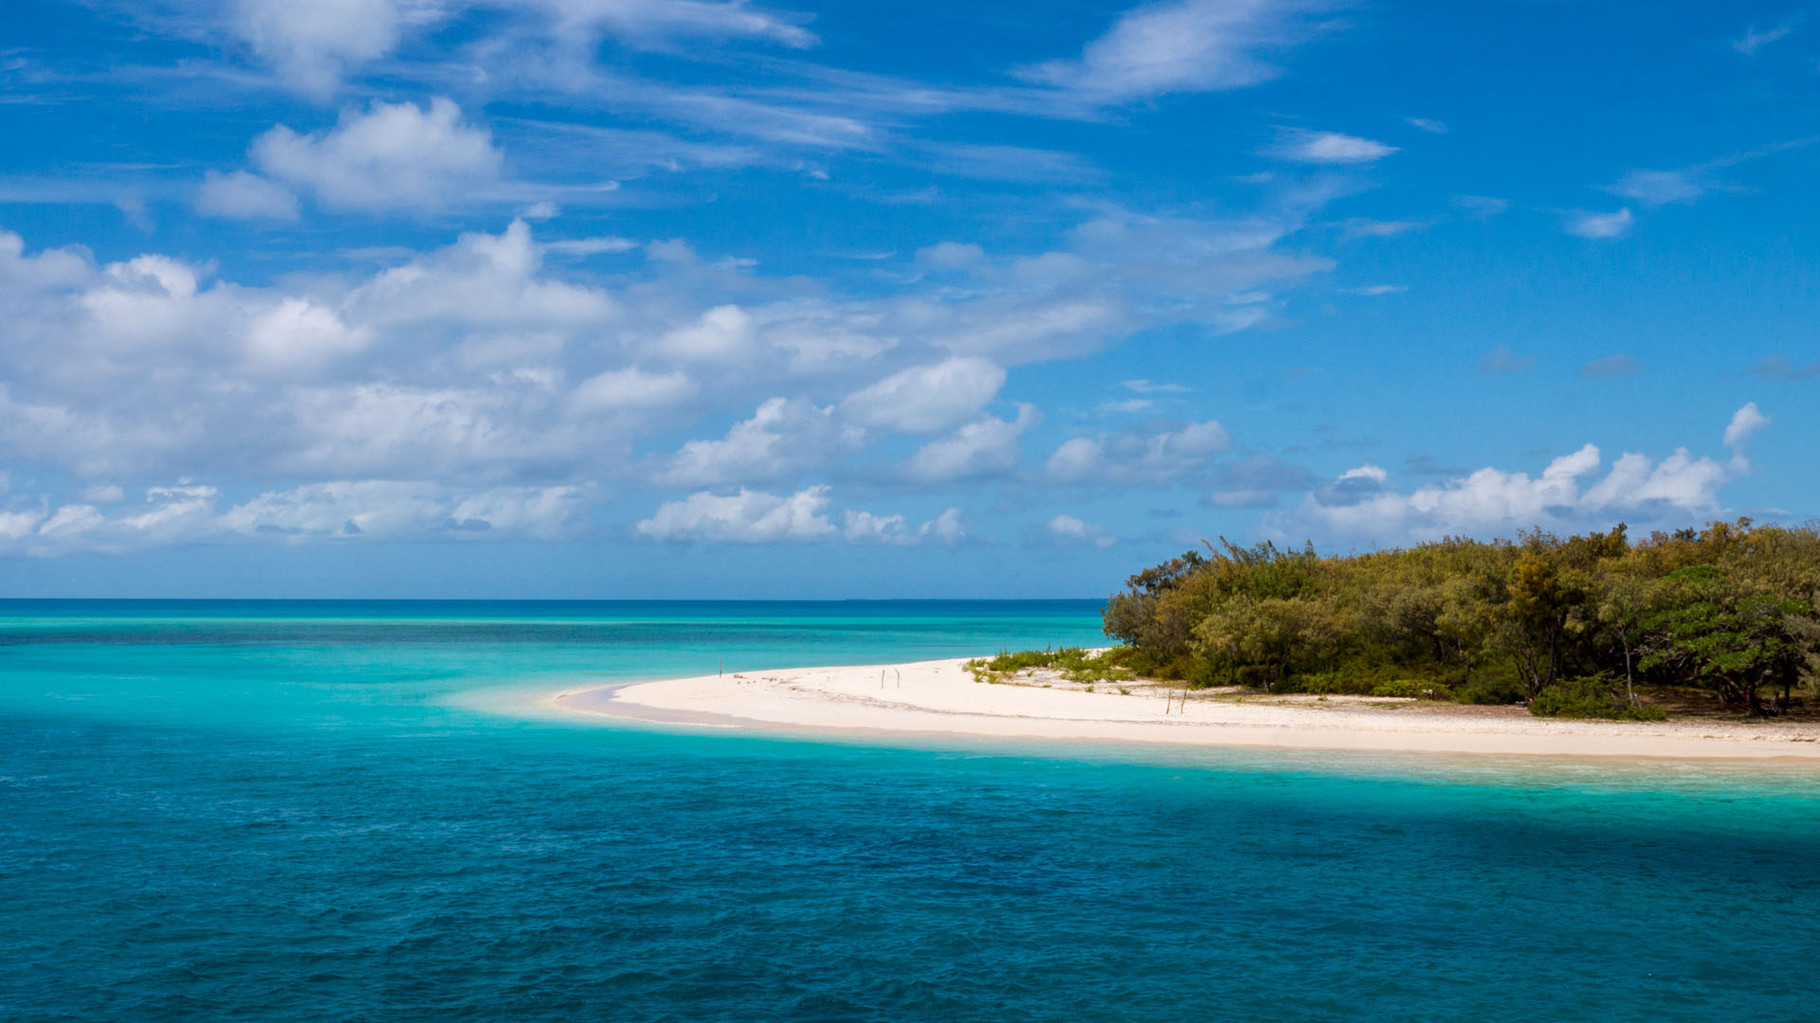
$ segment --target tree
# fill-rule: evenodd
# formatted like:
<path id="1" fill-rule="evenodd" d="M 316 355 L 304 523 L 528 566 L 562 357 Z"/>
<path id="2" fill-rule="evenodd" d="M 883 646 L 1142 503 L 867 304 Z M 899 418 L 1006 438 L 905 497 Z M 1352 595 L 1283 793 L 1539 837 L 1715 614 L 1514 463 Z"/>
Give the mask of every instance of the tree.
<path id="1" fill-rule="evenodd" d="M 1662 647 L 1643 659 L 1644 666 L 1677 668 L 1691 679 L 1714 690 L 1726 706 L 1744 705 L 1753 716 L 1764 714 L 1760 690 L 1767 685 L 1782 688 L 1785 706 L 1788 692 L 1808 663 L 1809 647 L 1800 624 L 1813 616 L 1813 608 L 1806 603 L 1741 589 L 1712 566 L 1697 566 L 1675 572 L 1669 582 L 1680 587 L 1685 598 L 1649 616 L 1645 623 L 1662 637 Z"/>
<path id="2" fill-rule="evenodd" d="M 1532 700 L 1560 676 L 1564 648 L 1577 610 L 1584 601 L 1586 587 L 1577 574 L 1559 571 L 1551 561 L 1535 551 L 1525 551 L 1517 558 L 1505 583 L 1506 599 L 1491 617 L 1496 627 L 1495 637 L 1514 658 L 1525 689 Z"/>
<path id="3" fill-rule="evenodd" d="M 1323 602 L 1301 598 L 1268 598 L 1261 600 L 1239 599 L 1230 603 L 1218 613 L 1205 618 L 1195 632 L 1199 651 L 1214 672 L 1243 682 L 1256 678 L 1269 693 L 1297 666 L 1317 664 L 1330 652 L 1346 631 L 1334 611 Z"/>
<path id="4" fill-rule="evenodd" d="M 1651 633 L 1646 622 L 1656 610 L 1663 589 L 1657 582 L 1639 574 L 1631 564 L 1616 562 L 1602 568 L 1597 578 L 1594 617 L 1604 631 L 1616 641 L 1622 654 L 1627 703 L 1633 707 L 1641 706 L 1635 692 L 1637 661 L 1648 652 L 1647 641 Z"/>

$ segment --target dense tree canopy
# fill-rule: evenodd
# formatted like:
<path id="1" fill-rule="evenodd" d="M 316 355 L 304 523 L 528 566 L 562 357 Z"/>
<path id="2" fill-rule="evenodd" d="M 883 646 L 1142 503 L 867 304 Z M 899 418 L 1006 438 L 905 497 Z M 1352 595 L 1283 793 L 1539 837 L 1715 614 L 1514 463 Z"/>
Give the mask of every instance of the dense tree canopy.
<path id="1" fill-rule="evenodd" d="M 1813 527 L 1755 526 L 1742 519 L 1630 541 L 1626 528 L 1566 538 L 1536 532 L 1491 542 L 1452 538 L 1411 548 L 1334 557 L 1264 543 L 1246 548 L 1223 540 L 1133 575 L 1105 610 L 1105 632 L 1126 644 L 1123 660 L 1138 671 L 1202 686 L 1241 685 L 1276 692 L 1356 692 L 1458 699 L 1470 702 L 1529 702 L 1538 713 L 1636 715 L 1650 712 L 1638 692 L 1692 686 L 1711 693 L 1723 707 L 1758 714 L 1786 712 L 1820 675 L 1820 532 Z"/>

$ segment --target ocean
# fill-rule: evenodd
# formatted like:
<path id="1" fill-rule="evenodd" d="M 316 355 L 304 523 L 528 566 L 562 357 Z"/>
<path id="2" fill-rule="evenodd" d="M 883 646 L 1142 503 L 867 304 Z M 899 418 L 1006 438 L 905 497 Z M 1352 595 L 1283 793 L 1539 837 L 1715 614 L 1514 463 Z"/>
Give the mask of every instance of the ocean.
<path id="1" fill-rule="evenodd" d="M 582 684 L 799 665 L 883 662 L 1101 641 L 1095 602 L 636 603 L 91 602 L 0 602 L 0 1019 L 11 1021 L 1068 1020 L 1814 1020 L 1820 929 L 1820 775 L 1794 768 L 1167 749 L 883 737 L 831 741 L 593 721 L 548 710 L 537 698 Z"/>

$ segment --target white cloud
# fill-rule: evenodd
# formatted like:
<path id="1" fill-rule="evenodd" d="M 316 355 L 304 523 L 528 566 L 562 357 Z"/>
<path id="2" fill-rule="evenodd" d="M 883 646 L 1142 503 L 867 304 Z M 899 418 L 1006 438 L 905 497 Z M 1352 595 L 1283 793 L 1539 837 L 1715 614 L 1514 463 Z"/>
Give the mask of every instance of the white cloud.
<path id="1" fill-rule="evenodd" d="M 1006 371 L 994 363 L 977 357 L 953 357 L 939 363 L 903 370 L 846 397 L 841 409 L 854 421 L 870 426 L 880 426 L 906 433 L 934 433 L 978 414 L 995 397 L 1006 379 Z"/>
<path id="2" fill-rule="evenodd" d="M 1638 453 L 1624 453 L 1600 476 L 1603 463 L 1599 449 L 1591 444 L 1552 460 L 1538 477 L 1489 467 L 1403 494 L 1386 487 L 1387 474 L 1373 465 L 1350 470 L 1331 485 L 1316 490 L 1294 510 L 1265 517 L 1265 532 L 1275 538 L 1299 540 L 1309 536 L 1389 544 L 1431 540 L 1450 535 L 1486 536 L 1535 527 L 1564 531 L 1607 524 L 1622 516 L 1630 522 L 1680 524 L 1721 513 L 1720 489 L 1749 467 L 1740 450 L 1744 440 L 1768 421 L 1752 404 L 1737 411 L 1724 438 L 1734 453 L 1729 463 L 1692 455 L 1683 447 L 1658 462 Z"/>
<path id="3" fill-rule="evenodd" d="M 388 54 L 397 45 L 401 31 L 408 22 L 434 19 L 439 5 L 431 0 L 352 0 L 236 0 L 232 29 L 295 86 L 318 97 L 332 93 L 345 71 Z"/>
<path id="4" fill-rule="evenodd" d="M 321 100 L 331 96 L 345 75 L 395 51 L 409 30 L 435 24 L 460 7 L 486 8 L 505 16 L 522 15 L 479 50 L 482 54 L 504 50 L 518 61 L 529 62 L 536 51 L 550 49 L 585 54 L 605 34 L 637 47 L 676 50 L 677 40 L 753 38 L 799 48 L 815 45 L 815 36 L 789 18 L 739 0 L 501 0 L 345 0 L 235 0 L 231 29 L 291 85 Z"/>
<path id="5" fill-rule="evenodd" d="M 332 360 L 358 352 L 370 342 L 369 331 L 347 327 L 336 312 L 305 299 L 292 297 L 283 299 L 275 306 L 255 316 L 248 327 L 248 355 L 255 365 L 266 370 L 292 372 L 320 367 Z"/>
<path id="6" fill-rule="evenodd" d="M 603 236 L 598 237 L 564 240 L 543 243 L 542 247 L 545 252 L 562 256 L 583 257 L 602 254 L 612 254 L 630 251 L 639 247 L 639 243 L 621 237 Z"/>
<path id="7" fill-rule="evenodd" d="M 1122 385 L 1127 389 L 1140 394 L 1177 394 L 1190 392 L 1192 388 L 1176 383 L 1159 383 L 1146 379 L 1124 380 Z"/>
<path id="8" fill-rule="evenodd" d="M 214 171 L 208 171 L 197 195 L 196 209 L 205 215 L 234 219 L 295 221 L 299 215 L 298 198 L 284 186 L 245 171 L 236 171 L 224 175 Z"/>
<path id="9" fill-rule="evenodd" d="M 931 539 L 947 545 L 957 544 L 965 538 L 966 532 L 960 509 L 950 507 L 939 516 L 911 530 L 902 514 L 880 516 L 867 512 L 850 510 L 844 513 L 842 535 L 848 543 L 912 546 Z"/>
<path id="10" fill-rule="evenodd" d="M 1762 47 L 1780 40 L 1794 32 L 1794 24 L 1784 24 L 1761 32 L 1754 27 L 1748 28 L 1742 37 L 1732 42 L 1732 46 L 1737 52 L 1746 56 L 1753 56 Z"/>
<path id="11" fill-rule="evenodd" d="M 1723 437 L 1723 442 L 1727 447 L 1738 448 L 1750 437 L 1770 422 L 1769 417 L 1762 413 L 1753 401 L 1737 409 L 1728 425 Z"/>
<path id="12" fill-rule="evenodd" d="M 750 419 L 735 424 L 721 440 L 696 439 L 686 442 L 654 476 L 663 486 L 684 487 L 713 486 L 737 483 L 769 483 L 806 470 L 825 466 L 833 453 L 858 446 L 859 433 L 835 422 L 831 408 L 821 408 L 808 401 L 778 397 L 763 402 Z"/>
<path id="13" fill-rule="evenodd" d="M 1432 134 L 1446 134 L 1449 130 L 1449 126 L 1444 122 L 1431 119 L 1415 117 L 1408 117 L 1404 120 L 1412 126 Z"/>
<path id="14" fill-rule="evenodd" d="M 1629 232 L 1633 224 L 1633 216 L 1629 208 L 1623 208 L 1615 212 L 1608 213 L 1576 212 L 1568 216 L 1565 229 L 1569 234 L 1592 240 L 1603 240 L 1621 237 Z"/>
<path id="15" fill-rule="evenodd" d="M 347 108 L 333 130 L 301 135 L 280 124 L 253 141 L 252 159 L 266 175 L 308 192 L 326 206 L 338 209 L 389 210 L 400 208 L 440 206 L 494 184 L 504 161 L 486 129 L 463 122 L 460 108 L 452 100 L 436 96 L 425 109 L 410 103 L 375 102 L 364 112 Z"/>
<path id="16" fill-rule="evenodd" d="M 929 443 L 918 450 L 904 463 L 903 470 L 910 479 L 925 483 L 948 482 L 1008 474 L 1017 468 L 1022 456 L 1018 441 L 1019 435 L 1041 422 L 1041 415 L 1033 405 L 1021 404 L 1015 420 L 1008 421 L 989 416 L 963 426 L 950 436 Z"/>
<path id="17" fill-rule="evenodd" d="M 681 371 L 654 375 L 635 366 L 600 373 L 581 382 L 570 394 L 569 403 L 571 409 L 582 415 L 674 406 L 694 396 L 698 389 L 695 382 Z"/>
<path id="18" fill-rule="evenodd" d="M 916 251 L 914 259 L 918 265 L 943 270 L 965 269 L 985 264 L 987 256 L 979 244 L 945 241 Z"/>
<path id="19" fill-rule="evenodd" d="M 421 538 L 426 536 L 479 537 L 486 534 L 550 539 L 568 535 L 582 506 L 581 493 L 574 487 L 496 488 L 465 492 L 425 483 L 372 480 L 307 485 L 290 490 L 269 492 L 227 511 L 220 519 L 225 528 L 244 535 L 271 534 L 295 542 L 311 539 L 363 537 L 373 539 Z"/>
<path id="20" fill-rule="evenodd" d="M 1076 437 L 1062 444 L 1048 460 L 1045 472 L 1052 481 L 1078 484 L 1165 485 L 1206 468 L 1212 457 L 1230 448 L 1230 436 L 1216 420 L 1197 423 L 1153 425 L 1148 431 L 1131 430 L 1091 437 Z"/>
<path id="21" fill-rule="evenodd" d="M 1281 73 L 1270 58 L 1302 40 L 1311 29 L 1296 16 L 1323 5 L 1292 0 L 1178 0 L 1141 6 L 1121 14 L 1107 33 L 1087 44 L 1078 60 L 1055 60 L 1018 69 L 1017 74 L 1024 79 L 1057 87 L 1092 103 L 1114 103 L 1173 93 L 1235 89 L 1263 82 Z"/>
<path id="22" fill-rule="evenodd" d="M 1633 170 L 1609 190 L 1617 195 L 1637 201 L 1647 207 L 1655 207 L 1673 203 L 1691 203 L 1700 198 L 1711 187 L 1696 171 L 1673 171 Z"/>
<path id="23" fill-rule="evenodd" d="M 1105 528 L 1066 514 L 1056 516 L 1047 523 L 1047 532 L 1058 546 L 1090 546 L 1104 549 L 1115 545 L 1118 539 Z"/>
<path id="24" fill-rule="evenodd" d="M 217 487 L 189 484 L 148 488 L 141 503 L 124 505 L 111 515 L 87 502 L 62 505 L 55 510 L 0 512 L 0 552 L 49 557 L 79 551 L 118 553 L 179 543 L 277 542 L 298 543 L 329 540 L 506 539 L 556 539 L 572 534 L 585 501 L 574 487 L 510 487 L 464 490 L 427 482 L 366 480 L 323 483 L 261 493 L 245 502 L 224 508 Z"/>
<path id="25" fill-rule="evenodd" d="M 555 19 L 555 32 L 566 35 L 589 29 L 606 31 L 624 40 L 649 46 L 665 46 L 676 37 L 764 39 L 798 49 L 816 45 L 815 35 L 782 15 L 739 0 L 712 2 L 708 0 L 529 0 L 528 6 L 541 7 Z"/>
<path id="26" fill-rule="evenodd" d="M 727 304 L 708 309 L 694 322 L 667 332 L 656 344 L 655 350 L 664 356 L 681 361 L 723 363 L 741 361 L 752 355 L 757 337 L 757 330 L 753 317 L 737 305 Z"/>
<path id="27" fill-rule="evenodd" d="M 1332 132 L 1324 132 L 1299 129 L 1285 129 L 1280 132 L 1277 142 L 1265 151 L 1269 155 L 1297 162 L 1317 164 L 1358 164 L 1375 162 L 1397 152 L 1398 148 L 1373 140 Z"/>
<path id="28" fill-rule="evenodd" d="M 707 541 L 757 543 L 824 539 L 837 531 L 824 513 L 829 502 L 827 486 L 816 486 L 783 496 L 741 488 L 736 494 L 725 495 L 703 492 L 662 504 L 653 515 L 635 526 L 637 534 L 661 541 Z"/>

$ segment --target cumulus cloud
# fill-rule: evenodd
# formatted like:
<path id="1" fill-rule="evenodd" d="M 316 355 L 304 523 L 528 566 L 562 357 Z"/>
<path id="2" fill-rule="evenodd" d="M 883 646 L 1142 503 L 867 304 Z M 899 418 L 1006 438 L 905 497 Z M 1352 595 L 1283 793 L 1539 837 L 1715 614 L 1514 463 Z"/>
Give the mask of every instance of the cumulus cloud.
<path id="1" fill-rule="evenodd" d="M 737 305 L 727 304 L 705 310 L 695 322 L 670 330 L 659 339 L 655 349 L 661 355 L 681 361 L 726 363 L 745 359 L 752 353 L 758 337 L 754 318 Z"/>
<path id="2" fill-rule="evenodd" d="M 829 499 L 827 486 L 815 486 L 785 496 L 741 488 L 736 494 L 720 495 L 704 491 L 678 501 L 664 502 L 650 518 L 638 522 L 635 529 L 640 536 L 662 541 L 710 541 L 744 543 L 816 540 L 833 535 L 837 530 L 825 515 Z"/>
<path id="3" fill-rule="evenodd" d="M 842 403 L 843 411 L 855 421 L 865 425 L 885 427 L 905 433 L 935 433 L 976 415 L 995 398 L 1007 377 L 1003 368 L 979 357 L 954 357 L 935 364 L 904 369 L 848 396 Z"/>
<path id="4" fill-rule="evenodd" d="M 52 506 L 45 500 L 35 509 L 0 511 L 0 553 L 52 556 L 74 552 L 122 553 L 170 544 L 425 539 L 554 539 L 573 534 L 585 503 L 575 487 L 456 489 L 432 482 L 365 480 L 328 482 L 264 492 L 238 504 L 225 505 L 219 489 L 198 483 L 150 487 L 139 503 L 127 502 L 106 513 L 95 505 L 119 503 L 124 494 L 84 495 L 106 499 Z"/>
<path id="5" fill-rule="evenodd" d="M 229 27 L 289 84 L 321 100 L 333 95 L 345 74 L 393 52 L 410 30 L 435 24 L 462 7 L 480 8 L 513 18 L 510 28 L 482 50 L 488 52 L 524 45 L 526 35 L 539 46 L 585 51 L 607 34 L 636 47 L 674 49 L 677 40 L 752 38 L 801 49 L 815 44 L 815 36 L 791 18 L 739 0 L 475 0 L 466 4 L 443 0 L 311 0 L 302 4 L 280 0 L 235 0 Z"/>
<path id="6" fill-rule="evenodd" d="M 1290 161 L 1315 164 L 1362 164 L 1375 162 L 1397 152 L 1397 148 L 1374 140 L 1332 132 L 1285 129 L 1280 132 L 1277 142 L 1266 150 L 1266 154 Z"/>
<path id="7" fill-rule="evenodd" d="M 1070 439 L 1062 444 L 1050 457 L 1045 467 L 1045 475 L 1053 481 L 1076 484 L 1165 485 L 1206 468 L 1210 458 L 1230 448 L 1230 437 L 1218 421 L 1181 424 L 1156 423 L 1144 429 Z"/>
<path id="8" fill-rule="evenodd" d="M 1034 407 L 993 414 L 1009 365 L 1069 358 L 1149 326 L 1195 322 L 1217 333 L 1257 322 L 1274 291 L 1330 264 L 1273 250 L 1307 215 L 1303 209 L 1232 220 L 1168 219 L 1104 210 L 1051 252 L 981 256 L 966 275 L 885 295 L 841 296 L 815 282 L 766 278 L 739 262 L 698 257 L 683 241 L 655 244 L 609 283 L 558 263 L 523 219 L 495 231 L 470 231 L 435 249 L 362 254 L 380 269 L 290 276 L 255 285 L 222 277 L 214 266 L 151 252 L 108 263 L 79 248 L 29 252 L 19 235 L 0 235 L 0 465 L 66 482 L 58 495 L 10 495 L 0 510 L 33 530 L 64 506 L 86 504 L 111 520 L 109 503 L 71 497 L 97 481 L 140 490 L 161 480 L 208 477 L 229 493 L 257 487 L 426 479 L 454 490 L 657 483 L 681 488 L 798 487 L 795 477 L 844 473 L 843 460 L 877 444 L 874 466 L 896 457 L 894 436 L 920 436 L 923 446 L 884 473 L 894 482 L 972 484 L 1017 473 L 1023 436 L 1041 420 Z M 703 434 L 698 422 L 758 404 L 750 419 Z M 56 534 L 94 533 L 75 509 L 57 520 Z M 1181 384 L 1134 381 L 1129 388 L 1158 396 L 1183 391 Z M 1170 441 L 1157 459 L 1180 454 Z"/>
<path id="9" fill-rule="evenodd" d="M 577 412 L 584 414 L 673 406 L 693 396 L 697 390 L 697 384 L 683 372 L 659 374 L 649 373 L 635 366 L 600 373 L 579 383 L 569 396 L 569 406 Z"/>
<path id="10" fill-rule="evenodd" d="M 832 408 L 819 407 L 808 401 L 778 397 L 762 403 L 751 418 L 733 425 L 724 438 L 689 440 L 654 475 L 660 485 L 680 487 L 713 486 L 735 483 L 768 483 L 826 464 L 831 454 L 858 446 L 858 432 L 835 421 Z"/>
<path id="11" fill-rule="evenodd" d="M 868 512 L 850 510 L 844 513 L 842 534 L 846 542 L 860 544 L 877 544 L 893 546 L 910 546 L 930 540 L 948 545 L 954 545 L 965 539 L 966 531 L 961 509 L 950 507 L 937 517 L 911 530 L 904 515 L 879 516 Z"/>
<path id="12" fill-rule="evenodd" d="M 265 175 L 311 194 L 319 203 L 334 209 L 387 210 L 409 207 L 434 207 L 497 181 L 504 160 L 487 130 L 465 122 L 458 104 L 438 96 L 425 108 L 409 103 L 374 102 L 367 110 L 345 109 L 333 130 L 302 135 L 280 124 L 253 142 L 251 157 Z"/>
<path id="13" fill-rule="evenodd" d="M 196 209 L 205 215 L 232 219 L 294 221 L 299 217 L 299 204 L 296 196 L 284 186 L 245 171 L 235 171 L 226 175 L 211 171 L 206 174 L 197 196 Z"/>
<path id="14" fill-rule="evenodd" d="M 1760 410 L 1753 401 L 1737 409 L 1728 425 L 1723 437 L 1723 442 L 1726 446 L 1737 449 L 1751 436 L 1771 422 Z"/>
<path id="15" fill-rule="evenodd" d="M 1115 103 L 1172 93 L 1226 90 L 1250 86 L 1276 77 L 1281 71 L 1274 58 L 1305 38 L 1313 28 L 1300 16 L 1327 5 L 1300 0 L 1177 0 L 1143 5 L 1120 15 L 1108 32 L 1088 44 L 1078 59 L 1055 60 L 1017 69 L 1016 74 L 1027 80 L 1054 86 L 1092 103 Z"/>
<path id="16" fill-rule="evenodd" d="M 1621 517 L 1633 522 L 1683 523 L 1721 513 L 1721 487 L 1749 468 L 1741 447 L 1745 440 L 1769 421 L 1752 403 L 1738 410 L 1723 437 L 1733 456 L 1727 461 L 1695 456 L 1682 447 L 1659 461 L 1638 453 L 1624 453 L 1606 468 L 1599 448 L 1591 444 L 1552 460 L 1537 477 L 1489 467 L 1403 494 L 1387 487 L 1388 474 L 1374 465 L 1357 466 L 1309 495 L 1297 508 L 1265 517 L 1265 532 L 1276 538 L 1298 540 L 1308 536 L 1388 544 L 1425 541 L 1452 535 L 1486 536 L 1534 526 L 1564 531 L 1610 523 Z"/>
<path id="17" fill-rule="evenodd" d="M 903 465 L 903 472 L 909 479 L 924 483 L 944 483 L 1006 475 L 1015 470 L 1023 457 L 1018 437 L 1041 421 L 1041 415 L 1033 405 L 1021 404 L 1015 419 L 1009 421 L 987 416 L 961 427 L 951 435 L 931 442 L 916 451 Z"/>
<path id="18" fill-rule="evenodd" d="M 232 28 L 286 79 L 301 90 L 320 97 L 332 93 L 347 70 L 386 55 L 397 45 L 401 31 L 409 22 L 434 20 L 440 5 L 432 0 L 313 0 L 304 4 L 282 0 L 235 0 Z"/>
<path id="19" fill-rule="evenodd" d="M 1070 515 L 1060 514 L 1051 519 L 1046 526 L 1047 534 L 1057 546 L 1088 546 L 1105 549 L 1117 544 L 1117 537 L 1099 525 L 1092 524 Z"/>

